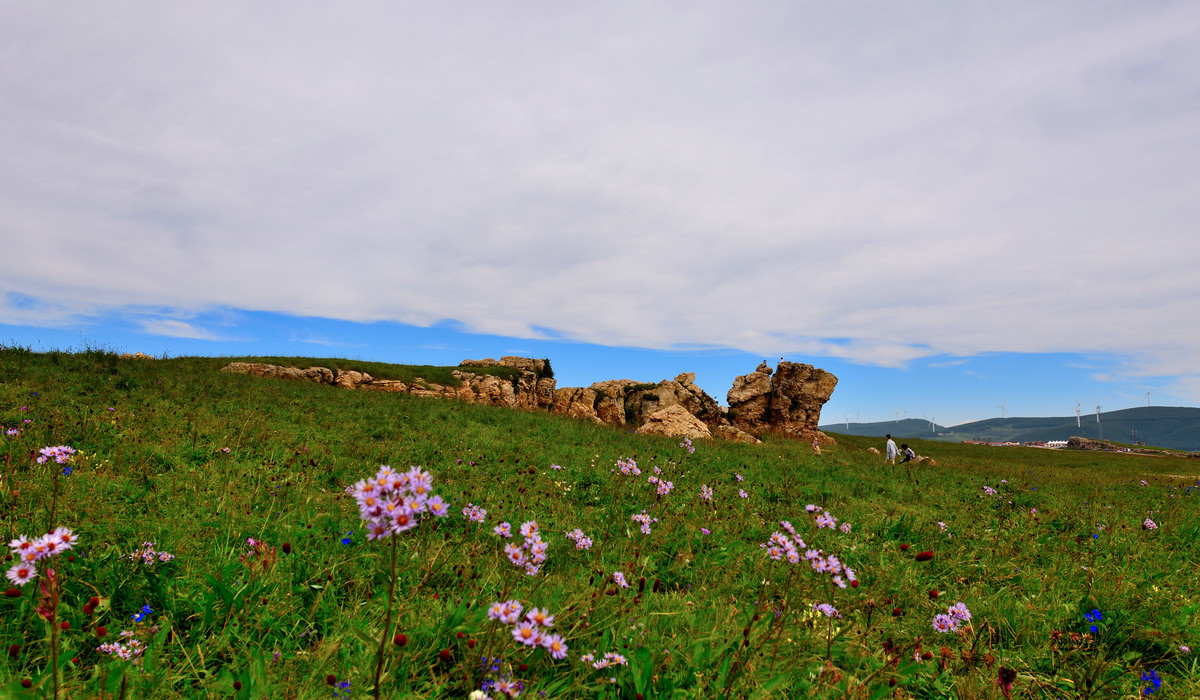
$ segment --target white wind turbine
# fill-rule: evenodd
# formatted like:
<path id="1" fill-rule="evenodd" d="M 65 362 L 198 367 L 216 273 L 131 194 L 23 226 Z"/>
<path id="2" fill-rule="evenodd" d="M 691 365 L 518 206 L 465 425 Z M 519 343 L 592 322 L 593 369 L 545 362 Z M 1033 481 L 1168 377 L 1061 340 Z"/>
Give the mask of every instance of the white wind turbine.
<path id="1" fill-rule="evenodd" d="M 844 422 L 845 420 L 846 429 L 849 430 L 849 425 L 848 416 L 847 414 L 843 414 Z"/>
<path id="2" fill-rule="evenodd" d="M 1145 391 L 1145 397 L 1146 403 L 1149 408 L 1150 405 L 1150 397 L 1151 391 L 1146 387 L 1142 387 Z"/>
<path id="3" fill-rule="evenodd" d="M 930 424 L 931 432 L 936 432 L 936 427 L 935 420 L 932 414 L 930 414 L 929 419 Z"/>
<path id="4" fill-rule="evenodd" d="M 1102 422 L 1100 420 L 1101 406 L 1098 402 L 1095 407 L 1096 415 L 1096 422 L 1098 423 Z"/>
<path id="5" fill-rule="evenodd" d="M 1076 408 L 1075 406 L 1075 411 L 1077 418 L 1077 428 L 1081 427 L 1081 403 L 1077 401 Z"/>
<path id="6" fill-rule="evenodd" d="M 996 407 L 1001 409 L 1002 413 L 1002 419 L 1007 417 L 1006 416 L 1006 400 L 1000 405 L 996 406 Z"/>

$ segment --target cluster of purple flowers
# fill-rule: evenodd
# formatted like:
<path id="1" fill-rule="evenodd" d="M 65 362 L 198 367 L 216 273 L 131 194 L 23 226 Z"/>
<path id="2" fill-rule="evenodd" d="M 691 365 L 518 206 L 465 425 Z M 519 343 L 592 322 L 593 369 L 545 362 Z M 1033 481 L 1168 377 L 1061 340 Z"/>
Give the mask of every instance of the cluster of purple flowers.
<path id="1" fill-rule="evenodd" d="M 6 436 L 11 437 L 15 437 L 19 436 L 20 432 L 17 428 L 10 428 L 5 431 Z"/>
<path id="2" fill-rule="evenodd" d="M 522 617 L 523 606 L 517 599 L 493 603 L 489 608 L 487 617 L 513 627 L 511 634 L 515 640 L 528 647 L 543 647 L 555 659 L 566 658 L 568 646 L 562 636 L 547 631 L 554 626 L 554 616 L 543 609 L 533 608 Z"/>
<path id="3" fill-rule="evenodd" d="M 840 618 L 842 617 L 838 611 L 831 605 L 827 603 L 814 603 L 812 607 L 813 611 L 824 615 L 827 617 L 835 618 Z"/>
<path id="4" fill-rule="evenodd" d="M 694 454 L 695 448 L 690 439 L 685 437 L 683 442 L 679 443 L 679 447 L 683 448 L 690 454 Z"/>
<path id="5" fill-rule="evenodd" d="M 1158 526 L 1151 518 L 1147 517 L 1143 523 L 1143 529 L 1152 530 L 1158 529 Z"/>
<path id="6" fill-rule="evenodd" d="M 963 623 L 969 621 L 972 617 L 971 613 L 965 604 L 961 602 L 957 602 L 949 607 L 946 613 L 937 615 L 933 618 L 932 625 L 935 631 L 942 633 L 948 633 L 957 632 Z"/>
<path id="7" fill-rule="evenodd" d="M 142 543 L 142 548 L 122 557 L 136 561 L 141 561 L 146 565 L 151 566 L 156 562 L 168 562 L 175 558 L 175 555 L 165 551 L 156 551 L 156 542 L 148 541 Z"/>
<path id="8" fill-rule="evenodd" d="M 631 458 L 627 459 L 618 459 L 616 465 L 623 475 L 631 476 L 639 476 L 642 471 L 638 468 L 635 460 Z"/>
<path id="9" fill-rule="evenodd" d="M 484 509 L 471 503 L 468 503 L 467 507 L 463 508 L 462 515 L 470 521 L 482 524 L 486 520 L 487 511 Z"/>
<path id="10" fill-rule="evenodd" d="M 586 536 L 582 530 L 577 528 L 573 531 L 565 533 L 568 538 L 575 542 L 577 550 L 590 550 L 593 544 L 592 539 Z"/>
<path id="11" fill-rule="evenodd" d="M 79 540 L 71 529 L 61 527 L 32 541 L 22 535 L 10 541 L 9 546 L 17 563 L 6 572 L 6 577 L 17 586 L 23 586 L 37 576 L 35 563 L 72 549 Z"/>
<path id="12" fill-rule="evenodd" d="M 359 481 L 348 489 L 357 502 L 361 519 L 367 523 L 368 540 L 382 539 L 415 528 L 424 514 L 440 517 L 448 516 L 448 506 L 442 498 L 432 493 L 432 475 L 415 466 L 404 472 L 397 471 L 386 465 L 382 465 L 373 477 Z"/>
<path id="13" fill-rule="evenodd" d="M 615 652 L 606 652 L 598 661 L 594 653 L 583 654 L 580 658 L 580 662 L 589 664 L 596 669 L 603 669 L 618 665 L 623 666 L 628 664 L 627 658 L 620 654 Z"/>
<path id="14" fill-rule="evenodd" d="M 643 534 L 651 534 L 651 523 L 656 523 L 659 519 L 649 516 L 644 509 L 641 513 L 632 515 L 630 519 L 641 524 L 640 529 Z"/>
<path id="15" fill-rule="evenodd" d="M 849 567 L 844 565 L 835 555 L 825 555 L 824 550 L 810 548 L 797 533 L 793 525 L 788 521 L 781 521 L 780 525 L 788 534 L 774 532 L 766 544 L 762 545 L 773 560 L 779 561 L 785 559 L 790 563 L 797 564 L 803 559 L 808 561 L 815 572 L 830 575 L 834 584 L 841 588 L 847 588 L 847 582 L 852 584 L 857 580 L 855 572 Z M 800 549 L 806 549 L 802 556 Z"/>
<path id="16" fill-rule="evenodd" d="M 39 450 L 39 455 L 36 459 L 36 463 L 43 464 L 52 459 L 59 464 L 66 464 L 76 452 L 74 448 L 64 445 L 58 446 L 50 446 L 44 447 Z"/>
<path id="17" fill-rule="evenodd" d="M 523 568 L 528 576 L 536 576 L 545 562 L 548 543 L 542 540 L 538 524 L 531 520 L 522 524 L 519 530 L 524 539 L 523 543 L 519 545 L 511 543 L 505 546 L 505 553 L 510 562 L 514 565 Z M 511 526 L 506 522 L 494 529 L 496 534 L 504 538 L 511 538 Z"/>
<path id="18" fill-rule="evenodd" d="M 997 495 L 997 491 L 989 486 L 985 485 L 982 488 L 986 495 L 992 496 Z"/>
<path id="19" fill-rule="evenodd" d="M 713 501 L 713 489 L 706 484 L 701 486 L 700 492 L 700 496 L 701 500 L 709 501 Z"/>
<path id="20" fill-rule="evenodd" d="M 662 479 L 653 475 L 648 478 L 648 482 L 656 485 L 656 494 L 660 496 L 667 495 L 674 487 L 673 482 Z"/>
<path id="21" fill-rule="evenodd" d="M 623 572 L 617 571 L 613 573 L 613 579 L 616 584 L 622 588 L 629 588 L 630 586 Z"/>
<path id="22" fill-rule="evenodd" d="M 121 640 L 101 644 L 97 649 L 100 653 L 112 655 L 135 664 L 140 664 L 146 648 L 145 642 L 135 636 L 136 632 L 125 630 L 120 633 Z"/>

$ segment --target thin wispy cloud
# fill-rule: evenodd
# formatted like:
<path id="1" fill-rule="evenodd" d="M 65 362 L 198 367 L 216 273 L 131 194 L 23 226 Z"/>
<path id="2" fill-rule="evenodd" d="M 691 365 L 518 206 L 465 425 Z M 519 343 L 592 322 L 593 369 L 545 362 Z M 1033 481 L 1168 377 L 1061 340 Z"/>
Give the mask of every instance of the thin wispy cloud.
<path id="1" fill-rule="evenodd" d="M 143 319 L 139 321 L 141 332 L 150 335 L 216 341 L 223 340 L 220 336 L 210 331 L 187 322 L 173 319 Z"/>

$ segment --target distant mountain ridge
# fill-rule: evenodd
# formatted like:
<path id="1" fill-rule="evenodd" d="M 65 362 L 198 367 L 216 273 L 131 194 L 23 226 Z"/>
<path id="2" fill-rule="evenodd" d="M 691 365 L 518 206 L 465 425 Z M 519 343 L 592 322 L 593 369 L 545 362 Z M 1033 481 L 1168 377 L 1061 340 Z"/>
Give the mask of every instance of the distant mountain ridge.
<path id="1" fill-rule="evenodd" d="M 958 442 L 968 440 L 1029 442 L 1063 440 L 1076 436 L 1125 443 L 1143 442 L 1149 446 L 1200 452 L 1200 408 L 1150 406 L 1102 412 L 1098 424 L 1094 413 L 1082 416 L 1077 424 L 1076 416 L 1059 417 L 1017 417 L 988 419 L 949 427 L 933 424 L 926 420 L 912 419 L 871 423 L 827 423 L 819 426 L 820 431 L 853 435 L 881 437 L 889 433 L 895 438 L 909 438 Z"/>

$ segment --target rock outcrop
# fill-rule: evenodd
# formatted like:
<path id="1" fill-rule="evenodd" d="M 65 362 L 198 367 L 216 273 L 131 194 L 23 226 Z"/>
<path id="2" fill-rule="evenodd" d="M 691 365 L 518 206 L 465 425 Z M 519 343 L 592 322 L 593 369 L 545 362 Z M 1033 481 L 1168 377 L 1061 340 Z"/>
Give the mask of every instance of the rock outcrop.
<path id="1" fill-rule="evenodd" d="M 706 439 L 711 437 L 711 433 L 707 425 L 702 422 L 685 408 L 680 405 L 676 404 L 658 410 L 647 417 L 646 422 L 634 432 L 640 435 L 652 435 L 681 438 Z"/>
<path id="2" fill-rule="evenodd" d="M 735 378 L 733 385 L 727 395 L 730 419 L 734 426 L 753 434 L 776 432 L 789 436 L 809 440 L 817 438 L 827 445 L 832 440 L 817 430 L 821 408 L 829 399 L 837 383 L 837 378 L 832 374 L 808 364 L 781 361 L 773 372 L 764 361 L 753 373 Z"/>
<path id="3" fill-rule="evenodd" d="M 689 372 L 653 384 L 627 379 L 600 381 L 586 388 L 558 388 L 547 360 L 518 357 L 503 357 L 499 359 L 464 360 L 452 373 L 458 384 L 440 384 L 418 377 L 408 381 L 375 378 L 365 372 L 317 367 L 303 368 L 239 362 L 229 363 L 222 371 L 260 377 L 306 380 L 347 389 L 403 393 L 421 397 L 449 398 L 477 404 L 551 412 L 597 423 L 638 426 L 638 434 L 699 438 L 715 437 L 745 443 L 761 442 L 756 436 L 771 431 L 833 445 L 834 441 L 816 429 L 821 406 L 829 399 L 837 380 L 832 374 L 805 364 L 781 362 L 775 371 L 764 362 L 753 373 L 736 378 L 727 396 L 731 408 L 727 411 L 695 384 L 695 373 Z M 493 373 L 472 370 L 501 366 L 513 371 Z"/>

